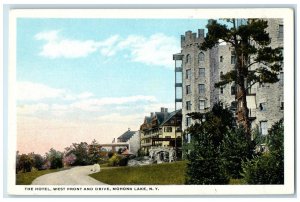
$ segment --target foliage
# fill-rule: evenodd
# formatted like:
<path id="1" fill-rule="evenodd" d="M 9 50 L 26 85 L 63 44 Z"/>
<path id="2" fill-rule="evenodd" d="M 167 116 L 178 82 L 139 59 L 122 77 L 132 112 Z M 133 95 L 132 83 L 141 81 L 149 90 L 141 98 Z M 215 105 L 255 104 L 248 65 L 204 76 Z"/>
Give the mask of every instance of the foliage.
<path id="1" fill-rule="evenodd" d="M 226 175 L 226 169 L 225 171 L 224 161 L 221 157 L 221 144 L 225 134 L 231 129 L 232 129 L 233 117 L 232 113 L 227 109 L 223 109 L 221 103 L 216 103 L 213 107 L 212 111 L 204 114 L 196 113 L 188 114 L 197 122 L 189 128 L 187 132 L 191 134 L 192 140 L 192 149 L 188 158 L 187 176 L 186 183 L 189 184 L 227 184 L 229 180 L 229 176 Z"/>
<path id="2" fill-rule="evenodd" d="M 248 160 L 246 159 L 251 159 L 254 153 L 255 143 L 254 141 L 249 141 L 249 139 L 245 137 L 245 132 L 243 127 L 242 127 L 229 131 L 230 132 L 224 134 L 224 138 L 221 145 L 221 157 L 224 161 L 225 171 L 226 169 L 226 175 L 230 177 L 230 178 L 239 179 L 242 177 L 240 173 L 242 172 L 242 162 Z"/>
<path id="3" fill-rule="evenodd" d="M 39 154 L 34 154 L 33 152 L 32 157 L 34 161 L 34 164 L 33 165 L 36 169 L 41 170 L 42 170 L 45 163 L 45 158 L 43 157 Z"/>
<path id="4" fill-rule="evenodd" d="M 46 154 L 46 158 L 50 164 L 50 169 L 54 169 L 61 168 L 63 167 L 63 163 L 62 158 L 63 160 L 63 154 L 61 152 L 54 150 L 56 149 L 51 148 L 49 152 Z"/>
<path id="5" fill-rule="evenodd" d="M 122 158 L 122 156 L 115 154 L 108 160 L 108 165 L 111 166 L 118 166 L 120 161 Z"/>
<path id="6" fill-rule="evenodd" d="M 90 145 L 88 145 L 88 152 L 89 164 L 93 164 L 98 163 L 100 157 L 101 147 L 98 142 L 94 139 Z"/>
<path id="7" fill-rule="evenodd" d="M 66 156 L 66 154 L 63 159 L 64 165 L 69 166 L 73 166 L 76 160 L 76 156 L 72 153 Z"/>
<path id="8" fill-rule="evenodd" d="M 258 155 L 251 160 L 245 161 L 242 166 L 243 168 L 243 173 L 244 181 L 249 184 L 284 184 L 284 129 L 283 120 L 281 120 L 274 124 L 268 134 L 267 143 L 268 151 Z"/>
<path id="9" fill-rule="evenodd" d="M 80 142 L 82 143 L 74 143 L 69 147 L 65 148 L 65 156 L 70 156 L 68 155 L 72 154 L 76 156 L 76 159 L 73 165 L 86 165 L 90 164 L 88 149 L 89 149 L 89 145 L 85 142 Z"/>
<path id="10" fill-rule="evenodd" d="M 235 67 L 234 69 L 221 76 L 221 82 L 215 84 L 216 87 L 220 87 L 226 84 L 234 82 L 237 84 L 241 97 L 242 105 L 241 110 L 244 121 L 245 132 L 250 139 L 250 127 L 249 112 L 246 99 L 247 89 L 256 83 L 273 83 L 278 82 L 278 75 L 282 68 L 282 63 L 283 59 L 282 48 L 273 48 L 270 46 L 271 40 L 268 33 L 265 31 L 268 26 L 268 22 L 261 19 L 249 19 L 238 26 L 238 22 L 243 19 L 227 19 L 227 23 L 222 24 L 215 20 L 210 20 L 207 26 L 208 32 L 203 43 L 198 47 L 202 50 L 210 49 L 222 42 L 230 44 L 233 49 L 236 60 Z M 252 68 L 253 64 L 257 66 L 257 68 Z M 231 24 L 230 28 L 227 24 Z"/>
<path id="11" fill-rule="evenodd" d="M 108 155 L 108 158 L 111 158 L 114 154 L 114 152 L 113 151 L 109 151 L 107 155 Z"/>
<path id="12" fill-rule="evenodd" d="M 20 171 L 24 172 L 24 173 L 26 172 L 30 172 L 31 171 L 34 164 L 34 159 L 29 155 L 23 154 L 18 157 L 17 158 L 17 169 L 16 167 L 17 172 Z"/>
<path id="13" fill-rule="evenodd" d="M 134 167 L 120 167 L 112 169 L 102 169 L 101 172 L 92 174 L 90 176 L 104 183 L 111 185 L 183 185 L 185 180 L 186 166 L 187 161 L 178 161 L 173 163 L 156 164 Z"/>

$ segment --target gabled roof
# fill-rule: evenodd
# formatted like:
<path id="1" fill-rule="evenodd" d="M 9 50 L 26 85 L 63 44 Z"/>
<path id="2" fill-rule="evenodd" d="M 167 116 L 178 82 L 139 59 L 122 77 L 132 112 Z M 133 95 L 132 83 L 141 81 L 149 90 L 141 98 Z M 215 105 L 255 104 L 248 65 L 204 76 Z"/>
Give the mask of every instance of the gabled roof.
<path id="1" fill-rule="evenodd" d="M 160 124 L 163 125 L 176 115 L 177 113 L 181 113 L 182 110 L 180 109 L 175 111 L 174 111 L 170 113 L 168 117 Z"/>
<path id="2" fill-rule="evenodd" d="M 136 131 L 131 131 L 129 130 L 127 131 L 116 139 L 120 140 L 122 142 L 126 142 L 134 135 Z"/>
<path id="3" fill-rule="evenodd" d="M 158 124 L 159 125 L 161 125 L 162 122 L 164 122 L 165 118 L 168 117 L 169 113 L 167 112 L 155 112 L 156 118 L 157 116 Z"/>
<path id="4" fill-rule="evenodd" d="M 147 116 L 145 116 L 145 120 L 147 124 L 151 123 L 152 118 Z"/>

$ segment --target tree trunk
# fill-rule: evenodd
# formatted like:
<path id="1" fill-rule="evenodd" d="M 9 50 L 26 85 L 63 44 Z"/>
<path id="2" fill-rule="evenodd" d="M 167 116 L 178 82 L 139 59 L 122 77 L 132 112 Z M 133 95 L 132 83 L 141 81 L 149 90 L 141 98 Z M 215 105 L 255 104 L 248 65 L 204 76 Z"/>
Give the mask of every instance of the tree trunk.
<path id="1" fill-rule="evenodd" d="M 247 137 L 250 141 L 251 137 L 251 126 L 249 116 L 249 110 L 247 106 L 247 98 L 246 83 L 246 79 L 245 79 L 247 75 L 245 75 L 247 72 L 247 70 L 243 69 L 247 66 L 243 63 L 245 62 L 244 55 L 238 51 L 236 51 L 237 62 L 236 63 L 237 77 L 239 88 L 237 94 L 238 95 L 237 99 L 240 109 L 240 111 L 242 115 L 241 119 L 239 120 L 242 125 L 244 126 L 246 138 Z M 242 103 L 242 104 L 239 103 L 243 102 Z"/>

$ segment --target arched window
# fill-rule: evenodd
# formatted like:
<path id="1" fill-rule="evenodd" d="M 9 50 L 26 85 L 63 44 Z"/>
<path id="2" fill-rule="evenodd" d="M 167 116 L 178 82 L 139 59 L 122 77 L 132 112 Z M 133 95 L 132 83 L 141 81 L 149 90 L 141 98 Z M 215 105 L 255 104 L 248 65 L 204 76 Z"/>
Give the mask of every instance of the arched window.
<path id="1" fill-rule="evenodd" d="M 200 52 L 199 55 L 199 62 L 204 61 L 204 56 L 205 56 L 203 52 Z"/>
<path id="2" fill-rule="evenodd" d="M 186 57 L 186 61 L 184 62 L 189 63 L 191 61 L 191 57 L 189 53 Z"/>

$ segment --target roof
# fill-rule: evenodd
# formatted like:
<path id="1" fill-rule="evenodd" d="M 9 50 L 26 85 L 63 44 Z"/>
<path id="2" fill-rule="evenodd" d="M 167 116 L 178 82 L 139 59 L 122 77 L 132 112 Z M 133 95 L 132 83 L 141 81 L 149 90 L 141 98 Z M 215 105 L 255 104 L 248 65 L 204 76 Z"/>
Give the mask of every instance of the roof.
<path id="1" fill-rule="evenodd" d="M 157 116 L 158 124 L 159 125 L 161 125 L 162 122 L 164 122 L 165 118 L 170 114 L 167 112 L 155 112 L 156 118 Z M 166 115 L 167 113 L 167 116 Z"/>
<path id="2" fill-rule="evenodd" d="M 116 139 L 120 140 L 122 142 L 126 142 L 134 135 L 136 131 L 131 131 L 129 130 L 127 131 Z"/>
<path id="3" fill-rule="evenodd" d="M 161 123 L 161 125 L 165 124 L 167 122 L 178 113 L 181 112 L 181 109 L 174 111 L 170 113 L 168 117 Z"/>
<path id="4" fill-rule="evenodd" d="M 145 116 L 146 123 L 151 123 L 151 117 Z"/>

